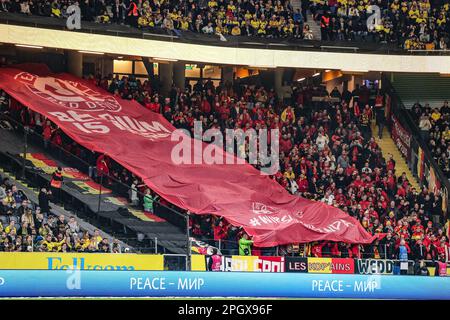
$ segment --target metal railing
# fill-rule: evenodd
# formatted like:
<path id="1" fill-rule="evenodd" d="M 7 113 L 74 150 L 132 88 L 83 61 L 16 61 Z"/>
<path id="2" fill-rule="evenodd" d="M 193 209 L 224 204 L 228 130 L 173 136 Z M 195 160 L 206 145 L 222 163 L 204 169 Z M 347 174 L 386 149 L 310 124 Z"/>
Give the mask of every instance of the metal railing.
<path id="1" fill-rule="evenodd" d="M 435 49 L 431 50 L 421 49 L 410 49 L 406 51 L 412 54 L 431 55 L 448 55 L 450 54 L 450 50 L 446 49 Z"/>

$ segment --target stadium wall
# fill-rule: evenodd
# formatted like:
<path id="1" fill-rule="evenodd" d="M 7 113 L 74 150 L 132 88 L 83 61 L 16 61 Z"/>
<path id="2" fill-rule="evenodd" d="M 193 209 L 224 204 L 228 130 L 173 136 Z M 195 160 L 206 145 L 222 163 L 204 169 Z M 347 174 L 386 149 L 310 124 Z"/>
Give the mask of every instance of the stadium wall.
<path id="1" fill-rule="evenodd" d="M 331 69 L 339 69 L 345 71 L 361 72 L 368 71 L 435 73 L 450 74 L 450 56 L 424 56 L 342 53 L 260 49 L 238 48 L 229 48 L 151 40 L 136 39 L 47 29 L 0 24 L 0 42 L 11 44 L 21 44 L 72 50 L 80 50 L 107 53 L 189 61 L 203 63 L 256 66 L 269 68 L 280 67 Z"/>
<path id="2" fill-rule="evenodd" d="M 140 254 L 79 253 L 39 252 L 1 252 L 0 257 L 0 271 L 5 270 L 51 270 L 110 271 L 161 271 L 165 270 L 180 271 L 185 269 L 185 256 L 180 256 L 181 260 L 178 265 L 172 266 L 174 255 Z M 334 258 L 262 256 L 225 256 L 221 257 L 221 271 L 226 272 L 271 273 L 300 273 L 323 274 L 351 274 L 374 275 L 395 275 L 400 273 L 401 262 L 397 260 L 371 259 Z M 194 254 L 191 258 L 191 271 L 207 271 L 209 256 Z M 414 274 L 414 264 L 412 260 L 403 269 L 409 274 Z M 435 268 L 432 263 L 428 268 L 431 276 L 435 275 Z M 447 270 L 447 275 L 450 276 L 450 266 Z"/>
<path id="3" fill-rule="evenodd" d="M 331 258 L 301 257 L 292 257 L 288 256 L 284 257 L 274 256 L 221 256 L 221 271 L 230 272 L 260 272 L 283 273 L 302 273 L 325 274 L 355 274 L 378 275 L 396 275 L 400 274 L 401 270 L 410 275 L 414 275 L 414 261 L 411 260 L 402 264 L 400 260 L 376 259 Z M 208 263 L 209 257 L 202 255 L 192 255 L 191 271 L 206 271 Z M 436 271 L 434 264 L 430 262 L 428 268 L 430 276 L 434 276 Z M 447 275 L 450 276 L 450 265 L 447 269 Z"/>

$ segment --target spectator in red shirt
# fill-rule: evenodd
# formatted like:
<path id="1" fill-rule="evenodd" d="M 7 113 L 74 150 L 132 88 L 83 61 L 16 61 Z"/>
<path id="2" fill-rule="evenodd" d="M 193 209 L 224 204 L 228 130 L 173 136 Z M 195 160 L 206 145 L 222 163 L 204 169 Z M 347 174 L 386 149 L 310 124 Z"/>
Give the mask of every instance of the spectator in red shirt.
<path id="1" fill-rule="evenodd" d="M 292 143 L 287 134 L 283 134 L 282 138 L 280 141 L 279 147 L 281 152 L 283 152 L 286 154 L 290 153 L 289 152 L 292 148 Z"/>
<path id="2" fill-rule="evenodd" d="M 215 225 L 213 229 L 214 238 L 216 247 L 220 249 L 221 245 L 219 242 L 223 241 L 227 236 L 227 226 L 222 218 L 218 218 L 215 223 Z"/>

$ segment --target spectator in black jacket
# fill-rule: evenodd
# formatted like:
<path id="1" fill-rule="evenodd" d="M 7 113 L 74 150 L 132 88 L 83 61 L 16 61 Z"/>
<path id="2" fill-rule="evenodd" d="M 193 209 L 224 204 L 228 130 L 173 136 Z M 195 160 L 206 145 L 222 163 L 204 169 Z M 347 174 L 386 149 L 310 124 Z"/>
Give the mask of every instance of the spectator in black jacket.
<path id="1" fill-rule="evenodd" d="M 422 240 L 418 239 L 413 249 L 413 256 L 415 259 L 422 260 L 426 258 L 426 255 L 427 249 L 423 243 Z"/>
<path id="2" fill-rule="evenodd" d="M 119 0 L 116 0 L 114 4 L 113 3 L 112 8 L 111 10 L 113 14 L 113 22 L 123 24 L 125 20 L 125 17 L 126 7 L 123 2 L 124 1 Z"/>
<path id="3" fill-rule="evenodd" d="M 415 275 L 428 276 L 430 275 L 429 271 L 424 260 L 420 259 L 422 260 L 418 261 L 416 259 L 415 268 Z"/>
<path id="4" fill-rule="evenodd" d="M 211 242 L 213 237 L 211 227 L 212 222 L 210 217 L 209 215 L 206 219 L 202 219 L 200 222 L 200 227 L 202 234 L 202 235 L 206 241 Z M 211 243 L 211 245 L 214 245 L 214 243 Z"/>
<path id="5" fill-rule="evenodd" d="M 380 242 L 381 250 L 381 257 L 387 259 L 394 259 L 395 257 L 395 241 L 392 237 L 392 233 L 388 232 L 385 238 Z"/>
<path id="6" fill-rule="evenodd" d="M 238 249 L 237 236 L 241 229 L 240 227 L 232 226 L 228 229 L 228 233 L 227 235 L 225 243 L 224 241 L 225 252 L 230 255 L 237 255 L 238 253 Z"/>
<path id="7" fill-rule="evenodd" d="M 347 243 L 340 242 L 339 245 L 339 250 L 341 253 L 341 258 L 348 258 L 352 257 L 351 244 Z"/>

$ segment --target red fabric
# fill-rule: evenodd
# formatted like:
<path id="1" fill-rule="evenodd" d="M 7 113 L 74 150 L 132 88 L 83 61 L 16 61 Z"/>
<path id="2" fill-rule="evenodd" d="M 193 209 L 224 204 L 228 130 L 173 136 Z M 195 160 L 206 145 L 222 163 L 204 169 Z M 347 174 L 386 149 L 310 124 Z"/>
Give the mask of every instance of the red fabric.
<path id="1" fill-rule="evenodd" d="M 28 66 L 20 66 L 21 69 L 8 68 L 0 69 L 0 88 L 31 109 L 47 117 L 61 128 L 68 136 L 88 149 L 103 153 L 123 166 L 139 177 L 152 189 L 169 202 L 198 214 L 212 214 L 225 217 L 231 224 L 241 226 L 253 238 L 255 246 L 267 247 L 292 243 L 302 243 L 323 240 L 357 243 L 370 243 L 376 238 L 365 231 L 357 220 L 335 207 L 291 195 L 277 183 L 247 163 L 239 165 L 219 164 L 175 164 L 171 156 L 173 149 L 179 145 L 179 141 L 171 141 L 171 134 L 175 129 L 163 116 L 149 111 L 136 102 L 117 98 L 99 88 L 94 87 L 87 82 L 67 74 L 52 75 L 48 70 L 44 70 L 35 75 L 23 71 Z M 216 154 L 224 158 L 224 151 L 214 146 Z M 194 150 L 194 140 L 190 138 L 186 140 Z M 203 150 L 208 145 L 202 142 Z"/>
<path id="2" fill-rule="evenodd" d="M 150 102 L 152 103 L 149 103 L 145 105 L 147 109 L 156 113 L 160 113 L 160 104 L 155 102 Z"/>

